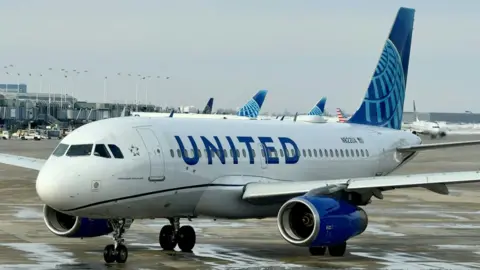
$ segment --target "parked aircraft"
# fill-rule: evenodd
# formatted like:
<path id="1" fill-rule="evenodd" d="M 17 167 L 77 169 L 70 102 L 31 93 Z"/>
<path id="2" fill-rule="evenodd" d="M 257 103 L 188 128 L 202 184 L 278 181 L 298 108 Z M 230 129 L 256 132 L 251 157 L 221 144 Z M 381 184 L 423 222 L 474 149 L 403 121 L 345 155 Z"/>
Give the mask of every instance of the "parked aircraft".
<path id="1" fill-rule="evenodd" d="M 268 92 L 267 90 L 260 90 L 242 107 L 238 110 L 236 115 L 205 114 L 184 114 L 180 113 L 176 114 L 168 113 L 137 112 L 132 112 L 130 115 L 140 117 L 163 117 L 186 118 L 192 118 L 215 119 L 229 119 L 246 120 L 258 117 L 262 106 Z M 213 103 L 213 97 L 212 99 L 212 105 Z"/>
<path id="2" fill-rule="evenodd" d="M 233 219 L 277 217 L 278 228 L 283 238 L 292 245 L 308 247 L 312 255 L 324 255 L 328 248 L 330 256 L 344 256 L 348 240 L 363 233 L 368 224 L 367 213 L 360 207 L 370 203 L 372 197 L 383 199 L 383 192 L 397 188 L 422 187 L 441 194 L 449 193 L 446 184 L 450 184 L 480 181 L 480 172 L 429 173 L 404 176 L 386 176 L 411 160 L 419 151 L 467 145 L 479 145 L 480 141 L 423 144 L 420 138 L 410 132 L 400 130 L 402 118 L 414 19 L 414 9 L 400 8 L 365 97 L 360 107 L 347 123 L 314 124 L 289 121 L 228 121 L 216 119 L 125 117 L 105 119 L 82 126 L 64 138 L 47 160 L 1 154 L 0 162 L 39 171 L 36 183 L 37 194 L 44 203 L 44 220 L 48 229 L 58 236 L 84 238 L 113 234 L 114 244 L 107 245 L 104 250 L 104 261 L 123 263 L 128 259 L 128 252 L 123 236 L 135 219 L 166 218 L 171 222 L 159 231 L 159 245 L 166 250 L 172 250 L 178 246 L 181 251 L 192 251 L 196 242 L 195 230 L 189 225 L 180 226 L 180 218 L 210 217 Z"/>

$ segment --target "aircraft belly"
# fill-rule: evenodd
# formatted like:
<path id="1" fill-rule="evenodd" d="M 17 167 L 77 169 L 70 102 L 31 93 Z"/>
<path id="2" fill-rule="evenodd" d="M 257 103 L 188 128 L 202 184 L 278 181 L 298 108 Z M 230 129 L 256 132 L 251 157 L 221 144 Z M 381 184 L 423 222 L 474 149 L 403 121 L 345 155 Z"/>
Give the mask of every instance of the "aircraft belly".
<path id="1" fill-rule="evenodd" d="M 282 204 L 263 205 L 259 206 L 253 205 L 247 202 L 242 199 L 243 190 L 244 186 L 214 186 L 207 188 L 198 202 L 194 213 L 198 216 L 232 219 L 255 218 L 275 217 Z"/>

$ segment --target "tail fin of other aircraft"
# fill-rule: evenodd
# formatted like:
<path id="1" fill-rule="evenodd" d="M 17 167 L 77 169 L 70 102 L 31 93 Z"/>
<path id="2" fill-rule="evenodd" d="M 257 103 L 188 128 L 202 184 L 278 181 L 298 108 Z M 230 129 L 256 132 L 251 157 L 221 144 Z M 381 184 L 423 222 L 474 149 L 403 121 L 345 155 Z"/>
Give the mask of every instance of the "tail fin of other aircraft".
<path id="1" fill-rule="evenodd" d="M 326 97 L 322 97 L 318 103 L 312 108 L 308 114 L 309 115 L 315 115 L 322 116 L 324 112 L 326 101 Z"/>
<path id="2" fill-rule="evenodd" d="M 214 98 L 210 98 L 207 103 L 203 111 L 202 110 L 202 114 L 210 114 L 212 113 Z"/>
<path id="3" fill-rule="evenodd" d="M 410 53 L 415 11 L 416 10 L 402 7 L 399 10 L 389 35 L 361 106 L 347 122 L 351 123 L 400 129 L 402 124 L 404 102 L 407 80 Z"/>
<path id="4" fill-rule="evenodd" d="M 347 122 L 347 119 L 344 114 L 340 108 L 338 108 L 336 109 L 337 113 L 338 122 L 343 123 Z"/>
<path id="5" fill-rule="evenodd" d="M 413 99 L 413 110 L 416 122 L 417 121 L 418 123 L 419 120 L 418 115 L 416 109 L 415 101 Z"/>
<path id="6" fill-rule="evenodd" d="M 266 90 L 259 90 L 253 98 L 248 101 L 243 107 L 238 110 L 237 114 L 238 116 L 242 116 L 254 118 L 258 116 L 266 96 L 268 91 Z"/>

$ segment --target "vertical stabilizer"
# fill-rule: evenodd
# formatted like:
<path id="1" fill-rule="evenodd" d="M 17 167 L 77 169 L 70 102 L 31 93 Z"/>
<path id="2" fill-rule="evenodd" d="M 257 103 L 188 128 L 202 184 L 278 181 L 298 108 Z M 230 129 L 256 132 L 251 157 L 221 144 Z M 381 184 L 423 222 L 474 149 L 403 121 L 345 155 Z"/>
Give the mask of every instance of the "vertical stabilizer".
<path id="1" fill-rule="evenodd" d="M 243 116 L 252 118 L 256 118 L 259 114 L 264 101 L 266 97 L 268 91 L 266 90 L 261 90 L 257 92 L 255 96 L 251 99 L 241 108 L 239 110 L 237 113 L 238 116 Z"/>
<path id="2" fill-rule="evenodd" d="M 402 123 L 405 93 L 406 89 L 409 62 L 414 20 L 415 10 L 402 7 L 399 10 L 370 83 L 363 101 L 360 107 L 348 121 L 350 123 L 360 124 L 400 129 Z"/>
<path id="3" fill-rule="evenodd" d="M 326 97 L 322 97 L 318 103 L 312 108 L 308 114 L 309 115 L 314 115 L 321 116 L 323 115 L 326 103 Z"/>
<path id="4" fill-rule="evenodd" d="M 337 108 L 336 110 L 337 114 L 338 122 L 343 123 L 347 122 L 347 118 L 345 116 L 343 112 L 340 108 Z"/>
<path id="5" fill-rule="evenodd" d="M 212 114 L 212 112 L 214 99 L 213 97 L 209 99 L 203 111 L 202 110 L 202 114 Z"/>

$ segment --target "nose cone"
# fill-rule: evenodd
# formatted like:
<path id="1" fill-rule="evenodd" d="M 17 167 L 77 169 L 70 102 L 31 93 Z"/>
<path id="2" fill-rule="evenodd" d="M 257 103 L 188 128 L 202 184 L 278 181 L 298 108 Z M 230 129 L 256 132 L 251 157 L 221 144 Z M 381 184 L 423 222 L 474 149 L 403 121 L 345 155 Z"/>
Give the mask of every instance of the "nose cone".
<path id="1" fill-rule="evenodd" d="M 51 161 L 48 160 L 37 176 L 36 185 L 36 192 L 42 202 L 59 211 L 66 210 L 78 207 L 78 200 L 81 191 L 77 185 L 73 174 L 72 173 L 72 166 L 60 166 L 57 164 L 53 164 L 56 166 L 52 166 Z"/>

